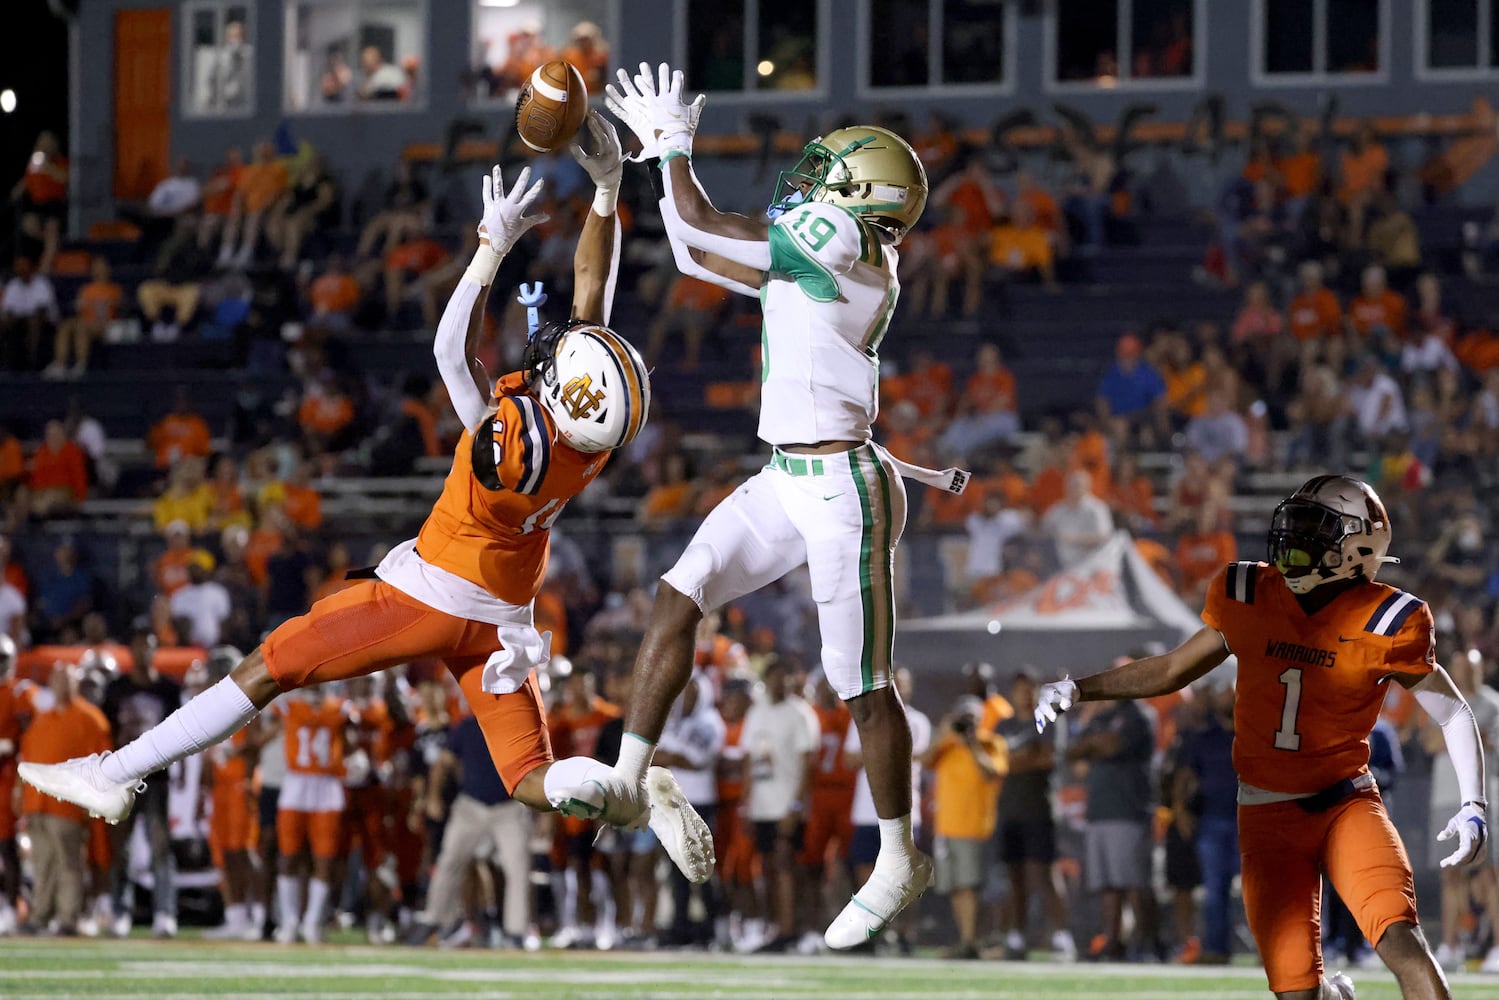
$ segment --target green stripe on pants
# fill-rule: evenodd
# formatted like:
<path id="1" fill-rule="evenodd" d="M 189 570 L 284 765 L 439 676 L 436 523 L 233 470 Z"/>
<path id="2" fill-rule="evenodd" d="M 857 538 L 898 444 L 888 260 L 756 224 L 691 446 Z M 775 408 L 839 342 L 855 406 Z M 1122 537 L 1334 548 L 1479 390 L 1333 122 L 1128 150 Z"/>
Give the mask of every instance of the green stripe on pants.
<path id="1" fill-rule="evenodd" d="M 891 486 L 889 474 L 877 456 L 871 452 L 870 457 L 879 478 L 882 514 L 880 521 L 882 529 L 878 555 L 880 570 L 883 576 L 882 586 L 877 598 L 877 604 L 883 613 L 878 616 L 877 646 L 878 652 L 875 667 L 883 677 L 889 678 L 892 670 L 895 617 L 893 574 L 893 512 Z"/>
<path id="2" fill-rule="evenodd" d="M 863 618 L 863 635 L 861 647 L 861 663 L 862 693 L 873 689 L 874 612 L 871 573 L 871 558 L 873 543 L 873 515 L 870 491 L 861 465 L 865 450 L 861 448 L 849 453 L 850 469 L 860 501 L 863 521 L 859 567 L 859 576 Z"/>

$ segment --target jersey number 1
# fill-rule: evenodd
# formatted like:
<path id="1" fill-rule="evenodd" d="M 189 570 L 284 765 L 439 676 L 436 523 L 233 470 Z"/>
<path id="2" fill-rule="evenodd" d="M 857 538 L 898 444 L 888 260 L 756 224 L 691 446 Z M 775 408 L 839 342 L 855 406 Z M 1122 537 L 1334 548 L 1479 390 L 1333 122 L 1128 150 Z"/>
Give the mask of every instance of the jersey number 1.
<path id="1" fill-rule="evenodd" d="M 1288 668 L 1277 678 L 1287 689 L 1281 717 L 1281 725 L 1274 735 L 1274 745 L 1276 749 L 1298 751 L 1301 743 L 1301 736 L 1296 730 L 1300 702 L 1302 693 L 1302 679 L 1303 671 L 1299 668 Z"/>
<path id="2" fill-rule="evenodd" d="M 836 233 L 836 228 L 833 223 L 824 218 L 813 217 L 811 211 L 803 211 L 791 227 L 813 252 L 819 251 L 829 242 Z M 811 222 L 806 231 L 802 231 L 803 224 L 807 222 L 810 217 Z"/>

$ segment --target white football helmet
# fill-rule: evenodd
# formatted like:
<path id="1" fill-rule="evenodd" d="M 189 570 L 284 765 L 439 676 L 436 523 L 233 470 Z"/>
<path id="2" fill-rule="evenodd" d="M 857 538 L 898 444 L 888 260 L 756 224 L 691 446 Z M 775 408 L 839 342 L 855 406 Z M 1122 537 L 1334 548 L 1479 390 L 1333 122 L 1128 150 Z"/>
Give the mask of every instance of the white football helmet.
<path id="1" fill-rule="evenodd" d="M 602 324 L 574 320 L 564 324 L 551 324 L 539 332 L 527 349 L 525 365 L 531 373 L 530 388 L 552 417 L 562 440 L 577 451 L 592 453 L 618 449 L 634 439 L 648 419 L 651 396 L 649 374 L 638 352 L 623 338 Z"/>
<path id="2" fill-rule="evenodd" d="M 1276 507 L 1269 535 L 1269 559 L 1283 575 L 1291 592 L 1302 595 L 1326 583 L 1343 579 L 1373 580 L 1382 564 L 1400 561 L 1387 555 L 1392 535 L 1387 510 L 1370 485 L 1347 476 L 1325 475 L 1314 477 Z"/>

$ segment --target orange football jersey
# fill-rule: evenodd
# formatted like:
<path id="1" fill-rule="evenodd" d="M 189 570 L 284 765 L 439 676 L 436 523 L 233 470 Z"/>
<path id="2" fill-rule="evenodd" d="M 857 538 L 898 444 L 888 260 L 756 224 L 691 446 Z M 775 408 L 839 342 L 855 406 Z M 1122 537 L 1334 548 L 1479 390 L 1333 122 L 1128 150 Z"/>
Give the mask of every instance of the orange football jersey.
<path id="1" fill-rule="evenodd" d="M 33 710 L 30 695 L 35 688 L 31 683 L 12 678 L 0 683 L 0 740 L 8 740 L 18 745 L 22 734 L 22 716 L 32 714 Z"/>
<path id="2" fill-rule="evenodd" d="M 847 767 L 843 750 L 852 721 L 851 713 L 841 705 L 831 708 L 815 708 L 820 730 L 820 741 L 817 760 L 811 778 L 811 787 L 814 792 L 832 792 L 853 791 L 858 771 Z"/>
<path id="3" fill-rule="evenodd" d="M 288 771 L 292 773 L 343 777 L 345 728 L 351 720 L 346 711 L 346 703 L 341 699 L 331 697 L 316 703 L 297 698 L 280 703 L 285 726 L 285 754 Z"/>
<path id="4" fill-rule="evenodd" d="M 1282 794 L 1315 793 L 1368 770 L 1369 737 L 1385 698 L 1384 682 L 1396 674 L 1421 676 L 1435 668 L 1434 621 L 1426 603 L 1384 583 L 1366 582 L 1350 588 L 1312 616 L 1303 611 L 1278 571 L 1264 563 L 1236 562 L 1222 569 L 1209 584 L 1202 621 L 1219 631 L 1238 662 L 1233 759 L 1238 776 L 1249 785 Z"/>
<path id="5" fill-rule="evenodd" d="M 726 724 L 724 744 L 717 767 L 717 788 L 720 805 L 727 805 L 739 802 L 744 792 L 745 755 L 741 743 L 744 722 L 742 718 L 737 722 Z"/>
<path id="6" fill-rule="evenodd" d="M 422 559 L 474 583 L 511 605 L 523 606 L 533 601 L 544 579 L 548 556 L 549 529 L 568 501 L 582 491 L 604 467 L 608 457 L 605 453 L 590 454 L 577 451 L 558 439 L 554 423 L 538 401 L 520 390 L 517 374 L 504 378 L 496 391 L 497 409 L 477 439 L 472 431 L 465 431 L 457 445 L 453 466 L 441 494 L 418 536 L 417 550 Z"/>
<path id="7" fill-rule="evenodd" d="M 245 755 L 249 737 L 247 728 L 242 728 L 225 743 L 220 743 L 211 748 L 208 754 L 212 767 L 212 780 L 215 788 L 225 788 L 235 785 L 241 785 L 249 779 L 249 762 Z"/>

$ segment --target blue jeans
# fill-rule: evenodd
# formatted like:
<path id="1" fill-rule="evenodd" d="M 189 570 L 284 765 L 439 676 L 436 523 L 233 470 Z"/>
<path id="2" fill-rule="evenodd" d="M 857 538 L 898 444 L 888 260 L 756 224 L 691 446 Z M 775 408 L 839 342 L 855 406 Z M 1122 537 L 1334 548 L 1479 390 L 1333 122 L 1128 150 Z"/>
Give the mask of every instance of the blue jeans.
<path id="1" fill-rule="evenodd" d="M 1230 911 L 1232 878 L 1239 872 L 1240 864 L 1236 819 L 1205 817 L 1200 820 L 1196 843 L 1205 891 L 1203 950 L 1208 953 L 1228 955 L 1230 951 L 1231 930 Z"/>

